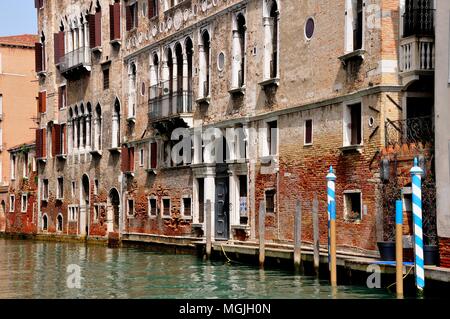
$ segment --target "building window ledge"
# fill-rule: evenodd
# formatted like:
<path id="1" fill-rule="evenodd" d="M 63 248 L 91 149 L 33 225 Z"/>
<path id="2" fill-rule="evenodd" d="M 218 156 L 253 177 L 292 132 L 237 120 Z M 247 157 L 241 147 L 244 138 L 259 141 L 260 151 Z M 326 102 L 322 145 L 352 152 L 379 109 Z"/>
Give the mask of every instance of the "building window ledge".
<path id="1" fill-rule="evenodd" d="M 135 176 L 135 173 L 130 171 L 126 172 L 123 173 L 128 176 L 133 177 Z"/>
<path id="2" fill-rule="evenodd" d="M 67 154 L 58 154 L 56 157 L 60 160 L 67 160 Z"/>
<path id="3" fill-rule="evenodd" d="M 243 87 L 233 88 L 229 89 L 229 94 L 233 96 L 238 95 L 244 95 L 246 90 L 246 87 L 245 86 L 241 86 Z"/>
<path id="4" fill-rule="evenodd" d="M 193 228 L 199 229 L 203 229 L 204 228 L 204 224 L 202 223 L 194 223 L 190 226 Z"/>
<path id="5" fill-rule="evenodd" d="M 363 147 L 363 145 L 351 145 L 349 146 L 345 146 L 340 148 L 341 153 L 348 153 L 357 152 L 362 153 Z"/>
<path id="6" fill-rule="evenodd" d="M 39 158 L 36 160 L 43 163 L 47 163 L 47 158 Z"/>
<path id="7" fill-rule="evenodd" d="M 129 117 L 127 118 L 127 122 L 131 124 L 131 123 L 135 124 L 136 122 L 136 117 L 134 116 Z"/>
<path id="8" fill-rule="evenodd" d="M 92 48 L 92 52 L 95 53 L 102 53 L 103 50 L 101 46 L 97 46 L 97 47 Z"/>
<path id="9" fill-rule="evenodd" d="M 277 163 L 278 161 L 278 156 L 276 155 L 267 155 L 269 156 L 264 156 L 260 157 L 260 160 L 262 164 L 270 164 L 274 162 Z"/>
<path id="10" fill-rule="evenodd" d="M 258 83 L 263 89 L 265 89 L 273 86 L 278 88 L 280 79 L 278 78 L 272 78 L 268 79 Z"/>
<path id="11" fill-rule="evenodd" d="M 47 77 L 47 71 L 45 70 L 43 71 L 37 72 L 37 76 L 40 77 Z"/>
<path id="12" fill-rule="evenodd" d="M 172 216 L 162 216 L 162 219 L 165 220 L 171 220 L 172 218 Z"/>
<path id="13" fill-rule="evenodd" d="M 119 147 L 112 147 L 107 150 L 111 153 L 120 154 L 121 152 L 121 148 Z"/>
<path id="14" fill-rule="evenodd" d="M 144 170 L 149 174 L 157 175 L 157 171 L 156 169 L 148 168 Z"/>
<path id="15" fill-rule="evenodd" d="M 364 60 L 364 59 L 366 52 L 366 51 L 362 49 L 359 49 L 354 51 L 343 55 L 339 57 L 339 59 L 345 67 L 350 61 L 355 60 Z"/>
<path id="16" fill-rule="evenodd" d="M 206 96 L 208 97 L 203 97 L 196 100 L 196 103 L 200 105 L 200 104 L 205 105 L 210 105 L 211 98 L 209 97 L 211 96 Z"/>
<path id="17" fill-rule="evenodd" d="M 102 155 L 102 151 L 98 150 L 94 150 L 90 151 L 90 153 L 91 155 L 101 157 Z"/>
<path id="18" fill-rule="evenodd" d="M 122 41 L 119 39 L 113 39 L 115 40 L 111 40 L 110 43 L 113 47 L 114 46 L 120 47 L 122 45 Z"/>

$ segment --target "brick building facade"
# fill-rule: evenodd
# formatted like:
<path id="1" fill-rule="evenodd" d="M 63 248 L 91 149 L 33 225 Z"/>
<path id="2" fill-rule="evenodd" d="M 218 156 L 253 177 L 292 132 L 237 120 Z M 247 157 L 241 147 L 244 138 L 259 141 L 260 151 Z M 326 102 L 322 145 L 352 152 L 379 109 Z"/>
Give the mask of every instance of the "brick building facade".
<path id="1" fill-rule="evenodd" d="M 276 243 L 292 243 L 295 203 L 300 198 L 303 203 L 303 242 L 312 242 L 311 201 L 316 194 L 319 200 L 322 245 L 327 242 L 326 183 L 325 177 L 331 164 L 336 174 L 338 244 L 341 248 L 370 252 L 376 250 L 376 243 L 385 237 L 383 223 L 383 184 L 389 180 L 379 165 L 391 154 L 410 142 L 387 140 L 387 124 L 432 115 L 426 76 L 433 74 L 431 51 L 421 51 L 422 66 L 409 48 L 433 46 L 434 34 L 423 34 L 409 25 L 408 14 L 415 1 L 368 0 L 328 1 L 264 0 L 106 1 L 81 1 L 75 6 L 69 1 L 37 1 L 42 50 L 36 54 L 41 88 L 40 129 L 37 134 L 40 199 L 37 204 L 41 231 L 43 215 L 48 216 L 50 226 L 61 213 L 64 221 L 64 232 L 71 235 L 103 238 L 115 233 L 125 239 L 142 240 L 195 240 L 204 235 L 206 203 L 212 202 L 212 233 L 215 240 L 256 240 L 259 205 L 264 200 L 266 209 L 266 240 Z M 424 101 L 430 106 L 426 110 L 418 108 Z M 421 15 L 434 8 L 420 7 Z"/>

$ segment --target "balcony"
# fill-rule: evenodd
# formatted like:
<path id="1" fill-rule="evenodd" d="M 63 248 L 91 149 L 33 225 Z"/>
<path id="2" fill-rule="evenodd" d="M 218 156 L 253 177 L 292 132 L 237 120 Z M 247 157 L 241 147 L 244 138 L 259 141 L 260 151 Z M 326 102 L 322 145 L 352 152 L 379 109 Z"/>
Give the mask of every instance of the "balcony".
<path id="1" fill-rule="evenodd" d="M 413 9 L 404 14 L 403 37 L 400 41 L 400 75 L 402 79 L 402 84 L 405 85 L 424 76 L 432 77 L 434 75 L 435 61 L 435 47 L 434 24 L 434 10 L 428 9 Z"/>
<path id="2" fill-rule="evenodd" d="M 418 117 L 414 118 L 409 118 L 405 120 L 399 120 L 395 121 L 387 120 L 385 124 L 385 140 L 386 146 L 405 145 L 415 144 L 416 146 L 420 144 L 425 148 L 433 148 L 434 142 L 434 125 L 432 117 Z"/>
<path id="3" fill-rule="evenodd" d="M 181 119 L 186 123 L 188 127 L 192 127 L 192 98 L 193 94 L 191 89 L 186 90 L 182 89 L 175 92 L 170 90 L 170 82 L 168 81 L 157 85 L 151 86 L 149 90 L 149 119 L 151 123 L 166 122 L 176 122 L 177 119 Z"/>
<path id="4" fill-rule="evenodd" d="M 83 47 L 66 54 L 60 59 L 60 63 L 58 65 L 59 69 L 61 73 L 64 77 L 69 78 L 77 77 L 83 73 L 87 73 L 91 71 L 91 50 L 87 47 Z"/>

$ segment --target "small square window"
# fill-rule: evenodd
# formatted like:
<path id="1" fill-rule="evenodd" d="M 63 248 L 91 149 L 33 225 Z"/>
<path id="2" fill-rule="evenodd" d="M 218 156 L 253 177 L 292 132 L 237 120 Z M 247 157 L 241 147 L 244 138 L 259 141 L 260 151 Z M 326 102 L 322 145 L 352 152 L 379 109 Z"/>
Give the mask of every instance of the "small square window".
<path id="1" fill-rule="evenodd" d="M 361 221 L 362 217 L 362 213 L 361 215 L 362 209 L 361 192 L 355 192 L 348 192 L 344 194 L 345 216 L 345 220 L 353 222 L 356 222 Z"/>
<path id="2" fill-rule="evenodd" d="M 26 213 L 28 209 L 28 195 L 26 194 L 22 194 L 21 199 L 21 211 L 22 213 Z"/>
<path id="3" fill-rule="evenodd" d="M 103 71 L 103 90 L 105 90 L 109 89 L 110 85 L 110 70 L 109 68 L 105 68 Z"/>
<path id="4" fill-rule="evenodd" d="M 148 206 L 149 204 L 149 215 L 152 216 L 156 216 L 157 214 L 157 202 L 156 198 L 150 198 L 149 201 Z"/>

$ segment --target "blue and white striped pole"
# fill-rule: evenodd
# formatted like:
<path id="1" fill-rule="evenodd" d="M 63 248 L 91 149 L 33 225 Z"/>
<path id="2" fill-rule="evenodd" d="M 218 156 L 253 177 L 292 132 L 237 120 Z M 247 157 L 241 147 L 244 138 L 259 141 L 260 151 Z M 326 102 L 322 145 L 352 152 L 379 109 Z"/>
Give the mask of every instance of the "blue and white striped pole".
<path id="1" fill-rule="evenodd" d="M 422 215 L 422 207 L 421 180 L 424 173 L 422 169 L 418 165 L 418 161 L 416 157 L 414 160 L 414 166 L 410 171 L 412 178 L 412 195 L 413 217 L 414 224 L 415 244 L 415 262 L 416 284 L 417 288 L 421 291 L 423 290 L 425 285 L 424 268 L 423 240 Z"/>
<path id="2" fill-rule="evenodd" d="M 334 173 L 333 168 L 331 165 L 330 168 L 329 173 L 326 178 L 327 180 L 327 200 L 328 206 L 327 204 L 328 210 L 327 208 L 328 214 L 328 253 L 329 269 L 331 272 L 331 261 L 330 254 L 331 248 L 330 237 L 330 233 L 331 209 L 332 211 L 331 204 L 333 201 L 334 203 L 336 199 L 335 196 L 335 188 L 336 176 Z"/>

